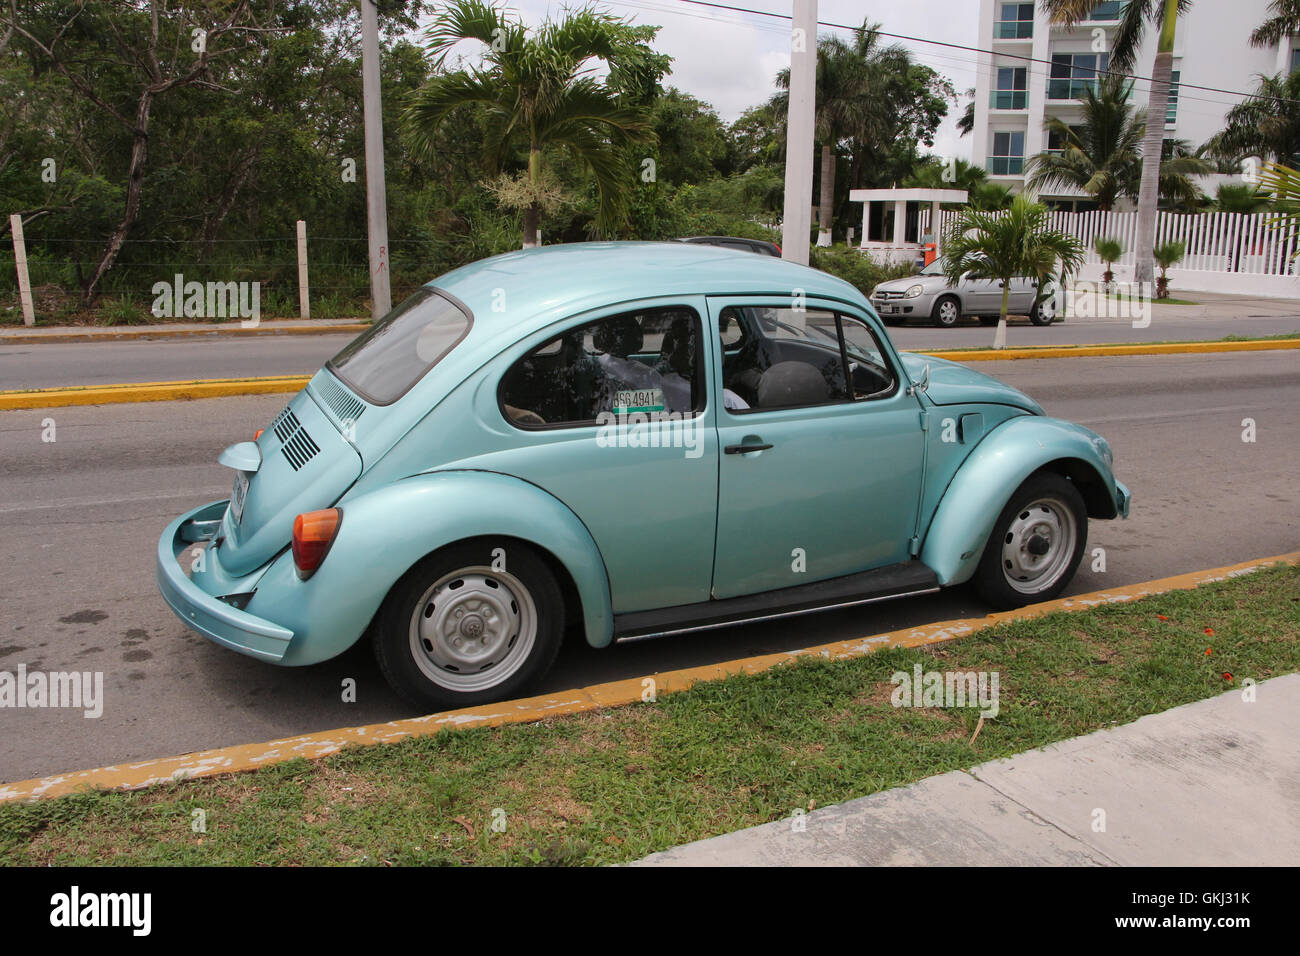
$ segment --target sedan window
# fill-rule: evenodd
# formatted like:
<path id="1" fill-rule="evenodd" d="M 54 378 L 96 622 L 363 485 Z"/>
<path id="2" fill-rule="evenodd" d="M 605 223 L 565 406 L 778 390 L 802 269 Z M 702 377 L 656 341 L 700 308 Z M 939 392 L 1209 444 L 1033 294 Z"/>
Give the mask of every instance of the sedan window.
<path id="1" fill-rule="evenodd" d="M 327 363 L 327 368 L 366 400 L 379 405 L 391 404 L 403 395 L 458 344 L 469 331 L 472 322 L 468 310 L 431 288 L 425 287 L 403 302 L 348 345 Z"/>
<path id="2" fill-rule="evenodd" d="M 704 366 L 700 358 L 701 330 L 697 313 L 685 306 L 621 313 L 570 330 L 538 346 L 513 365 L 502 378 L 498 395 L 506 419 L 521 427 L 594 425 L 606 416 L 690 416 L 704 410 Z"/>

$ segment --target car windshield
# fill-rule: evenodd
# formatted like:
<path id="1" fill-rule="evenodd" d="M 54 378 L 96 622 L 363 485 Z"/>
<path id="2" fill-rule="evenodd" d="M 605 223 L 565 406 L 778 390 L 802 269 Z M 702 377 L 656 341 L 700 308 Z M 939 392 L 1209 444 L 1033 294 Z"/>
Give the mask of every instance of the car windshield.
<path id="1" fill-rule="evenodd" d="M 352 389 L 372 403 L 382 405 L 390 404 L 404 394 L 458 344 L 468 332 L 472 319 L 466 310 L 432 288 L 425 287 L 403 302 L 348 345 L 326 364 L 328 369 Z"/>
<path id="2" fill-rule="evenodd" d="M 944 275 L 943 266 L 943 259 L 937 259 L 923 268 L 919 274 L 929 276 L 940 275 Z"/>

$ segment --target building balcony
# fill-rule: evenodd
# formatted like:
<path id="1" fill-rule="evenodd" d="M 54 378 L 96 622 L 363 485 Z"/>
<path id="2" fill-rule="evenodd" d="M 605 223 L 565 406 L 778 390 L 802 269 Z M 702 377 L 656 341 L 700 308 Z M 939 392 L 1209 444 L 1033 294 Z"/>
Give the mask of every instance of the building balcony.
<path id="1" fill-rule="evenodd" d="M 986 169 L 991 176 L 1022 176 L 1024 172 L 1024 157 L 988 157 L 986 161 Z"/>
<path id="2" fill-rule="evenodd" d="M 993 21 L 993 40 L 1032 40 L 1034 22 L 1030 20 L 1012 20 L 1010 21 Z"/>
<path id="3" fill-rule="evenodd" d="M 993 110 L 1027 110 L 1027 90 L 995 90 L 990 93 L 989 108 Z"/>

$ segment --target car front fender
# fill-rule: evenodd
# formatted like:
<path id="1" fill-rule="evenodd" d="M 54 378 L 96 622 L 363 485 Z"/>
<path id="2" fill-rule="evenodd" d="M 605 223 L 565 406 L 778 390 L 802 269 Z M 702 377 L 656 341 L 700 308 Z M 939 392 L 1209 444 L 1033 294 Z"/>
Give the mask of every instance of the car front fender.
<path id="1" fill-rule="evenodd" d="M 966 459 L 951 480 L 926 531 L 921 554 L 922 561 L 934 571 L 943 585 L 957 584 L 972 578 L 997 518 L 1016 489 L 1032 474 L 1043 469 L 1055 471 L 1073 480 L 1086 501 L 1090 517 L 1109 518 L 1128 514 L 1128 490 L 1117 483 L 1103 452 L 1109 456 L 1109 446 L 1095 432 L 1071 423 L 1041 416 L 1018 416 L 993 429 Z"/>
<path id="2" fill-rule="evenodd" d="M 613 617 L 607 572 L 595 542 L 579 518 L 564 504 L 544 490 L 515 477 L 489 471 L 451 470 L 416 475 L 340 501 L 343 515 L 336 538 L 321 566 L 307 581 L 299 581 L 288 554 L 274 563 L 260 583 L 250 609 L 293 630 L 296 636 L 283 664 L 309 664 L 328 659 L 348 649 L 364 632 L 393 585 L 417 562 L 435 550 L 465 539 L 488 536 L 517 538 L 549 553 L 570 575 L 582 607 L 585 637 L 592 646 L 606 646 L 612 639 Z"/>

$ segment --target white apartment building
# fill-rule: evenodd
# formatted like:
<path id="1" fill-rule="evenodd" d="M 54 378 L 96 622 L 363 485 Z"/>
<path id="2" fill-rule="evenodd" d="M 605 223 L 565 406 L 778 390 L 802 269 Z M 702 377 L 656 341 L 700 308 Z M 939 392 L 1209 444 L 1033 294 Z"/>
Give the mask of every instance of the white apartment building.
<path id="1" fill-rule="evenodd" d="M 973 132 L 973 163 L 986 167 L 991 179 L 1018 191 L 1024 186 L 1024 161 L 1042 151 L 1059 147 L 1044 129 L 1045 119 L 1055 116 L 1072 125 L 1082 121 L 1081 90 L 1096 82 L 1096 71 L 1108 68 L 1108 53 L 1125 0 L 1098 2 L 1089 20 L 1069 29 L 1053 25 L 1037 3 L 1017 0 L 980 0 L 980 47 L 993 52 L 979 55 Z M 1300 38 L 1289 37 L 1273 48 L 1252 48 L 1248 35 L 1268 17 L 1268 0 L 1199 0 L 1180 17 L 1176 35 L 1170 103 L 1165 120 L 1166 138 L 1185 140 L 1195 149 L 1223 128 L 1226 112 L 1245 96 L 1183 87 L 1186 83 L 1249 94 L 1256 88 L 1259 74 L 1287 73 L 1300 63 Z M 1159 29 L 1148 23 L 1142 49 L 1131 72 L 1137 76 L 1150 75 Z M 1079 192 L 1057 191 L 1042 196 L 1081 211 L 1096 207 Z M 1145 110 L 1151 83 L 1135 80 L 1131 102 Z"/>

